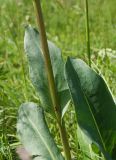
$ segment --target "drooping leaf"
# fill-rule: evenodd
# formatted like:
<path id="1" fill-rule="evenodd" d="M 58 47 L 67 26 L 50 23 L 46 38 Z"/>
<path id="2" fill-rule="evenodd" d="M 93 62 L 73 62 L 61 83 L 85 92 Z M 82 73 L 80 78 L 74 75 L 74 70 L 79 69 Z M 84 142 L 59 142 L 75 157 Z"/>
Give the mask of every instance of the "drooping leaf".
<path id="1" fill-rule="evenodd" d="M 39 160 L 62 160 L 64 159 L 58 149 L 54 141 L 52 136 L 49 131 L 48 127 L 46 123 L 43 111 L 43 109 L 39 107 L 35 104 L 31 102 L 23 104 L 22 104 L 19 110 L 19 114 L 17 126 L 17 130 L 19 138 L 22 143 L 24 147 L 32 157 L 37 157 L 34 159 Z"/>
<path id="2" fill-rule="evenodd" d="M 38 31 L 34 29 L 30 26 L 29 26 L 27 27 L 26 28 L 24 42 L 24 47 L 27 54 L 28 59 L 29 63 L 30 75 L 32 82 L 34 86 L 38 92 L 41 103 L 45 110 L 53 114 L 53 107 L 51 98 L 49 88 L 47 77 L 44 60 L 42 51 L 41 46 L 40 37 Z M 52 42 L 48 41 L 49 50 L 52 64 L 55 81 L 57 89 L 59 96 L 61 107 L 63 109 L 70 99 L 69 91 L 68 88 L 64 75 L 64 63 L 62 58 L 60 49 L 55 46 Z"/>
<path id="3" fill-rule="evenodd" d="M 72 97 L 75 107 L 79 127 L 83 133 L 85 144 L 80 143 L 81 147 L 82 146 L 87 144 L 87 136 L 90 140 L 88 144 L 89 145 L 95 144 L 100 150 L 104 155 L 107 160 L 111 159 L 109 155 L 107 154 L 108 152 L 111 156 L 111 152 L 116 142 L 116 107 L 111 94 L 107 86 L 102 78 L 94 71 L 87 66 L 82 60 L 78 59 L 72 59 L 68 58 L 68 60 L 66 64 L 66 74 L 68 83 Z M 86 152 L 85 149 L 84 152 Z"/>

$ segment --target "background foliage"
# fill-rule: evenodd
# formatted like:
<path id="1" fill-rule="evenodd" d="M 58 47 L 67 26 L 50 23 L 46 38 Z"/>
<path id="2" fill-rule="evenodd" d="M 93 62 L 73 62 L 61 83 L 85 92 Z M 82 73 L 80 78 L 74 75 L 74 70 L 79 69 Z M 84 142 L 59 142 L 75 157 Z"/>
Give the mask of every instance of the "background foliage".
<path id="1" fill-rule="evenodd" d="M 29 101 L 39 102 L 38 97 L 28 77 L 28 72 L 27 61 L 24 52 L 23 41 L 25 26 L 30 23 L 34 26 L 36 26 L 35 15 L 33 7 L 32 0 L 3 0 L 5 1 L 0 0 L 0 159 L 3 160 L 7 159 L 10 160 L 14 159 L 18 159 L 15 154 L 15 149 L 19 143 L 16 134 L 16 130 L 17 110 L 20 104 L 24 102 Z M 45 23 L 46 25 L 47 35 L 49 39 L 57 44 L 57 46 L 61 48 L 64 59 L 65 58 L 70 55 L 74 57 L 80 57 L 86 60 L 86 52 L 85 21 L 85 17 L 84 0 L 48 0 L 50 1 L 42 0 L 42 4 L 44 12 Z M 116 0 L 96 0 L 98 1 L 89 0 L 90 28 L 91 45 L 91 49 L 93 64 L 94 68 L 99 68 L 100 73 L 103 74 L 111 89 L 114 95 L 116 95 L 115 87 L 115 76 L 116 66 L 114 65 L 116 61 L 116 16 L 115 12 Z M 70 134 L 70 140 L 71 152 L 74 157 L 76 157 L 75 150 L 77 146 L 75 148 L 75 142 L 73 139 L 75 137 L 75 133 L 73 131 L 76 126 L 75 121 L 75 117 L 74 112 L 71 105 L 69 112 L 69 116 L 65 115 L 67 128 Z M 49 117 L 49 123 L 51 131 L 55 137 L 57 143 L 60 149 L 62 149 L 57 130 L 53 124 L 53 120 L 47 115 L 47 119 Z M 78 147 L 78 155 L 81 160 L 81 153 Z M 68 121 L 68 117 L 72 117 L 70 121 Z"/>

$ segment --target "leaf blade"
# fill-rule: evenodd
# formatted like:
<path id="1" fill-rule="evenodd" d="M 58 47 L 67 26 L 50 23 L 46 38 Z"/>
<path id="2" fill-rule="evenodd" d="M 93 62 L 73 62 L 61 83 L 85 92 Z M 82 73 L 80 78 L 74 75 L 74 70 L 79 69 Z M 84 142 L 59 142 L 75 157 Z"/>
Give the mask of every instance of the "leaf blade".
<path id="1" fill-rule="evenodd" d="M 94 114 L 95 118 L 97 121 L 99 125 L 100 130 L 107 149 L 109 153 L 111 153 L 114 146 L 114 143 L 116 143 L 116 106 L 112 95 L 111 92 L 105 82 L 103 78 L 95 72 L 88 67 L 84 62 L 79 59 L 76 61 L 77 65 L 75 66 L 75 70 L 76 70 L 81 83 L 81 86 L 90 104 L 92 111 Z M 112 118 L 111 116 L 112 114 Z"/>
<path id="2" fill-rule="evenodd" d="M 97 122 L 97 118 L 96 120 L 95 114 L 91 108 L 90 104 L 87 97 L 85 90 L 84 91 L 81 85 L 81 81 L 79 77 L 78 72 L 79 68 L 77 67 L 78 65 L 78 60 L 75 60 L 68 58 L 66 65 L 66 73 L 67 79 L 71 93 L 72 97 L 75 107 L 76 113 L 78 114 L 77 117 L 79 126 L 85 135 L 86 135 L 91 139 L 91 143 L 94 142 L 100 149 L 104 155 L 108 160 L 111 159 L 109 155 L 107 154 L 106 147 L 106 143 L 104 142 L 103 135 L 99 127 L 99 125 Z M 85 77 L 83 84 L 84 86 L 85 84 L 85 79 L 87 82 L 87 79 Z M 83 76 L 83 73 L 80 71 L 81 73 L 79 74 Z"/>
<path id="3" fill-rule="evenodd" d="M 19 137 L 21 141 L 26 149 L 32 156 L 37 155 L 38 155 L 38 158 L 36 159 L 47 160 L 47 159 L 54 160 L 59 160 L 57 159 L 63 160 L 63 158 L 58 149 L 50 133 L 46 123 L 45 120 L 42 108 L 37 107 L 37 105 L 31 102 L 30 103 L 26 103 L 21 105 L 19 112 L 19 117 L 17 125 L 17 129 Z"/>
<path id="4" fill-rule="evenodd" d="M 53 114 L 54 115 L 53 107 L 50 93 L 49 88 L 46 71 L 45 67 L 44 58 L 42 52 L 40 38 L 38 31 L 34 29 L 30 26 L 28 26 L 25 31 L 24 44 L 25 52 L 26 52 L 29 64 L 30 72 L 30 76 L 33 84 L 37 91 L 38 91 L 40 100 L 42 105 L 46 111 Z M 52 42 L 48 41 L 48 45 L 51 59 L 53 70 L 53 72 L 58 93 L 61 106 L 61 108 L 62 110 L 65 106 L 70 100 L 70 96 L 67 84 L 65 79 L 64 72 L 64 63 L 62 58 L 60 49 L 53 44 Z"/>

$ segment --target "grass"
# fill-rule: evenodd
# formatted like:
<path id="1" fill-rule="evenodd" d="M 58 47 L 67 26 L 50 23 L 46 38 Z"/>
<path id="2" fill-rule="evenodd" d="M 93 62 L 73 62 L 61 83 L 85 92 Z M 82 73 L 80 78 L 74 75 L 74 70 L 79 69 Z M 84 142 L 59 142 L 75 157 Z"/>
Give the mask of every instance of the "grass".
<path id="1" fill-rule="evenodd" d="M 27 61 L 24 52 L 23 45 L 24 29 L 25 25 L 30 23 L 34 26 L 38 26 L 36 24 L 35 15 L 32 3 L 32 0 L 3 0 L 5 1 L 0 0 L 0 160 L 18 160 L 15 150 L 19 143 L 16 134 L 16 128 L 17 114 L 18 108 L 20 104 L 26 101 L 33 101 L 38 103 L 39 101 L 37 94 L 32 86 L 28 76 L 28 70 Z M 62 0 L 54 0 L 56 1 L 49 0 L 49 2 L 43 0 L 42 5 L 44 12 L 44 16 L 47 33 L 48 38 L 57 44 L 61 48 L 64 59 L 69 55 L 82 58 L 87 61 L 86 46 L 86 38 L 85 15 L 85 6 L 84 0 L 68 0 L 70 1 Z M 95 1 L 89 0 L 89 7 L 90 29 L 91 51 L 91 55 L 92 63 L 93 67 L 98 68 L 101 74 L 103 74 L 113 93 L 116 97 L 115 84 L 115 76 L 116 68 L 115 64 L 116 60 L 112 55 L 116 49 L 116 16 L 115 11 L 116 1 L 100 0 Z M 77 157 L 75 148 L 76 144 L 74 139 L 75 135 L 72 129 L 76 127 L 75 120 L 75 115 L 71 106 L 69 110 L 69 115 L 66 115 L 66 125 L 68 130 L 70 134 L 70 140 L 71 152 L 74 157 Z M 62 150 L 61 144 L 57 130 L 52 123 L 56 123 L 49 117 L 49 123 L 51 131 L 55 137 L 57 143 L 59 147 Z M 81 153 L 78 148 L 78 155 L 79 160 L 81 160 Z M 103 47 L 104 49 L 101 53 L 99 52 Z M 111 48 L 110 52 L 107 48 Z M 105 56 L 103 56 L 103 51 L 105 54 Z"/>

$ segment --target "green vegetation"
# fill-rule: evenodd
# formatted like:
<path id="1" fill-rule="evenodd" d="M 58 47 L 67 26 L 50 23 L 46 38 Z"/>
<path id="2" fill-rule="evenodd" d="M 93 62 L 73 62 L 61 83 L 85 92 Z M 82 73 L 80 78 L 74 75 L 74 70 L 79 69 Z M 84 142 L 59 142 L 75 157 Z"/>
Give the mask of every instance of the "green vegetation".
<path id="1" fill-rule="evenodd" d="M 24 53 L 23 41 L 25 26 L 30 23 L 36 27 L 35 14 L 33 7 L 32 0 L 25 1 L 19 0 L 8 0 L 2 1 L 0 0 L 0 160 L 10 160 L 19 159 L 15 152 L 17 147 L 20 143 L 17 137 L 16 132 L 17 112 L 19 107 L 23 102 L 32 101 L 39 104 L 39 99 L 37 94 L 30 81 L 28 74 L 28 70 L 27 59 Z M 47 37 L 57 45 L 62 51 L 62 54 L 65 60 L 69 55 L 77 58 L 79 57 L 87 61 L 86 46 L 86 38 L 85 15 L 85 1 L 79 0 L 72 0 L 68 2 L 65 0 L 56 0 L 54 1 L 50 0 L 47 2 L 43 0 L 42 5 L 47 33 Z M 113 94 L 116 95 L 115 88 L 115 74 L 116 68 L 115 63 L 116 45 L 116 28 L 115 24 L 116 18 L 115 11 L 116 1 L 101 0 L 95 1 L 89 0 L 89 14 L 91 49 L 91 53 L 92 67 L 104 76 Z M 66 127 L 68 132 L 68 136 L 70 144 L 71 152 L 72 157 L 76 157 L 80 160 L 82 159 L 82 154 L 80 149 L 77 145 L 77 138 L 75 132 L 76 124 L 75 119 L 75 114 L 73 108 L 71 104 L 69 109 L 65 116 Z M 57 131 L 56 122 L 49 114 L 46 114 L 46 118 L 50 129 L 61 151 L 63 150 L 59 134 Z"/>

